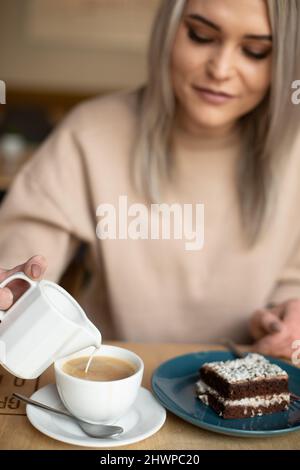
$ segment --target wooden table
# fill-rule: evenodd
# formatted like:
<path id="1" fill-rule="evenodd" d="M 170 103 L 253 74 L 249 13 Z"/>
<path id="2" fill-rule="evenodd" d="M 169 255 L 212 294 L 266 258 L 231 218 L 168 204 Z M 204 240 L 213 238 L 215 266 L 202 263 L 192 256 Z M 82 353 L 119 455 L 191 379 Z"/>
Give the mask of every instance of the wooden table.
<path id="1" fill-rule="evenodd" d="M 133 445 L 120 447 L 119 449 L 164 450 L 221 449 L 229 450 L 234 449 L 242 450 L 247 449 L 300 449 L 300 432 L 289 433 L 285 435 L 271 438 L 244 438 L 232 437 L 205 431 L 188 423 L 168 412 L 166 422 L 159 432 L 147 439 Z M 30 424 L 25 414 L 25 406 L 10 396 L 12 392 L 16 391 L 25 395 L 30 395 L 37 389 L 49 383 L 54 382 L 53 368 L 51 367 L 37 380 L 25 381 L 17 379 L 1 368 L 0 373 L 0 449 L 54 449 L 58 450 L 71 449 L 84 449 L 84 448 L 63 443 L 52 439 L 39 432 Z M 145 365 L 145 371 L 143 383 L 144 387 L 151 389 L 150 382 L 153 370 L 162 362 L 172 357 L 183 354 L 202 350 L 217 349 L 223 349 L 219 347 L 200 346 L 195 344 L 140 344 L 111 342 L 110 344 L 122 345 L 134 351 L 143 358 Z"/>

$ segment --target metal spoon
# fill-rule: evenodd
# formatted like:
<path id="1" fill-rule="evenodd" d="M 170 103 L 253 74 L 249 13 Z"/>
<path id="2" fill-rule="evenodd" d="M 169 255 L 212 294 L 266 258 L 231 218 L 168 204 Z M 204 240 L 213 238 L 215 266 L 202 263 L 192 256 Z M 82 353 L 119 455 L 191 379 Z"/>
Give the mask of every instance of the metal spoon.
<path id="1" fill-rule="evenodd" d="M 249 353 L 243 351 L 231 340 L 226 338 L 221 343 L 226 347 L 238 358 L 243 358 Z"/>
<path id="2" fill-rule="evenodd" d="M 66 416 L 74 420 L 85 433 L 89 436 L 97 438 L 102 438 L 119 435 L 123 432 L 123 428 L 118 426 L 107 425 L 99 424 L 93 424 L 83 421 L 79 419 L 67 412 L 63 411 L 50 407 L 47 405 L 28 398 L 28 397 L 21 395 L 17 393 L 14 393 L 11 395 L 31 405 L 39 407 L 52 412 Z"/>

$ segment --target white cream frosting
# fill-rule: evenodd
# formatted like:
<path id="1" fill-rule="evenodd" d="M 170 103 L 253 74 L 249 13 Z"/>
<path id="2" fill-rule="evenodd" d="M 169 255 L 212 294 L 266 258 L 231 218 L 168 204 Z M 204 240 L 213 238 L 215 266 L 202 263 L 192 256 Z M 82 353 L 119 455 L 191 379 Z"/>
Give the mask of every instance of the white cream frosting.
<path id="1" fill-rule="evenodd" d="M 287 373 L 285 371 L 275 364 L 270 363 L 266 358 L 258 354 L 252 353 L 243 358 L 225 361 L 221 361 L 208 363 L 202 365 L 207 367 L 216 373 L 225 380 L 230 383 L 237 383 L 247 381 L 254 381 L 277 378 L 287 380 Z"/>

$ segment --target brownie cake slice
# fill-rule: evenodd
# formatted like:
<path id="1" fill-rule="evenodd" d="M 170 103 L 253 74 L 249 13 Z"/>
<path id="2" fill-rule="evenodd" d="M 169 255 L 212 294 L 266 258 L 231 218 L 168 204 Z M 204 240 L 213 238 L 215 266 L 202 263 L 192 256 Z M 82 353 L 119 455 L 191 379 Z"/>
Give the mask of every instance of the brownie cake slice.
<path id="1" fill-rule="evenodd" d="M 284 410 L 288 408 L 290 401 L 290 394 L 288 388 L 288 374 L 278 366 L 270 363 L 267 359 L 258 354 L 249 354 L 244 358 L 225 361 L 206 363 L 200 368 L 200 379 L 196 384 L 197 395 L 200 400 L 211 407 L 221 416 L 228 419 L 252 417 Z"/>

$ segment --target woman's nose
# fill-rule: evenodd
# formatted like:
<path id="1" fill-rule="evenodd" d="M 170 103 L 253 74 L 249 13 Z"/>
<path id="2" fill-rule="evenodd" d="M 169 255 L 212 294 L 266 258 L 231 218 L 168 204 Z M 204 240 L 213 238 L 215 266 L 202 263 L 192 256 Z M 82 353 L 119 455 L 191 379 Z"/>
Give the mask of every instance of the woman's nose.
<path id="1" fill-rule="evenodd" d="M 223 47 L 224 48 L 219 48 L 212 53 L 207 62 L 207 71 L 210 77 L 214 79 L 219 81 L 223 81 L 231 78 L 235 70 L 235 66 L 234 51 L 231 49 Z"/>

